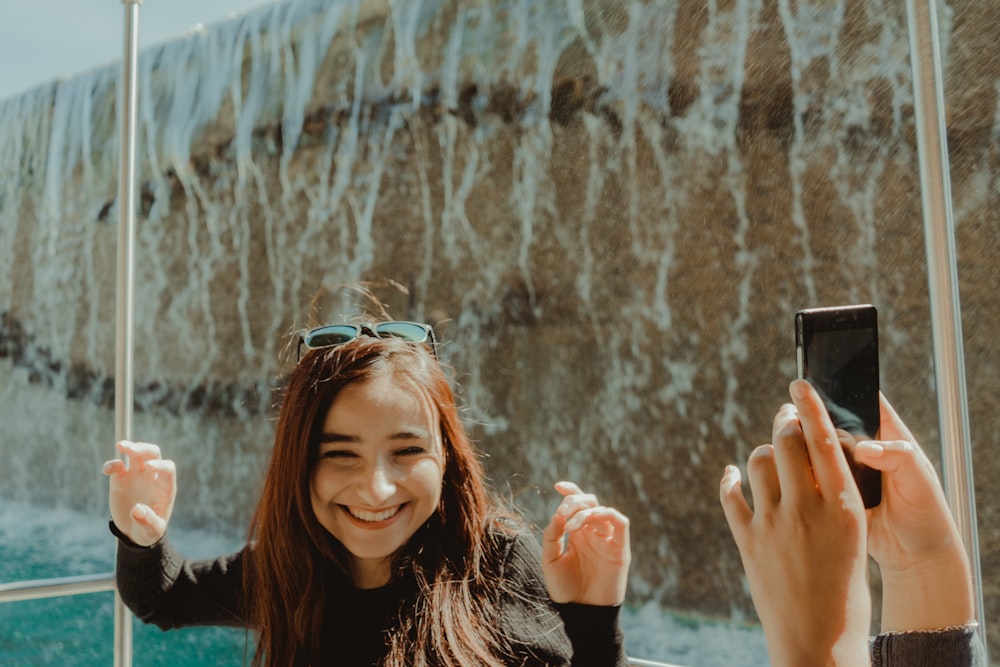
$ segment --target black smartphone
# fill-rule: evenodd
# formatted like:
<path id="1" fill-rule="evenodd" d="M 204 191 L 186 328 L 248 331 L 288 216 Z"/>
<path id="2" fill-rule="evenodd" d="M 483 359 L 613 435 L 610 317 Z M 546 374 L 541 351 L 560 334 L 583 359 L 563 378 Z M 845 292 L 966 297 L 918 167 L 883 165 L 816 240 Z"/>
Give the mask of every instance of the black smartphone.
<path id="1" fill-rule="evenodd" d="M 797 374 L 815 387 L 823 399 L 835 427 L 847 431 L 858 439 L 876 439 L 880 429 L 877 309 L 870 304 L 833 307 L 815 308 L 798 311 L 795 316 Z M 853 453 L 848 451 L 848 459 L 866 507 L 875 507 L 881 502 L 881 472 L 854 462 Z"/>

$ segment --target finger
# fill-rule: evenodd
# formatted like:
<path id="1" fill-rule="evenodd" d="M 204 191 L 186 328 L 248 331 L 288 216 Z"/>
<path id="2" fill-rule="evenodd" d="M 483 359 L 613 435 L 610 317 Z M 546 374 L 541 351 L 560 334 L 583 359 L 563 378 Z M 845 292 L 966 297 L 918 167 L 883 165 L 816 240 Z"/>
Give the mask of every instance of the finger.
<path id="1" fill-rule="evenodd" d="M 564 552 L 588 552 L 600 555 L 600 557 L 625 562 L 629 553 L 629 520 L 614 508 L 599 507 L 586 510 L 575 517 L 567 527 Z"/>
<path id="2" fill-rule="evenodd" d="M 861 441 L 855 447 L 855 458 L 859 463 L 863 463 L 888 475 L 902 488 L 909 489 L 933 488 L 944 494 L 937 473 L 931 462 L 915 443 L 907 440 L 897 440 L 893 441 Z"/>
<path id="3" fill-rule="evenodd" d="M 778 505 L 781 497 L 781 489 L 774 458 L 774 449 L 772 445 L 766 444 L 754 449 L 747 461 L 747 469 L 753 503 L 754 511 L 772 508 Z"/>
<path id="4" fill-rule="evenodd" d="M 542 562 L 545 563 L 553 562 L 559 559 L 563 552 L 566 518 L 556 512 L 543 532 L 542 545 Z"/>
<path id="5" fill-rule="evenodd" d="M 628 533 L 628 522 L 625 518 L 624 525 L 619 525 L 617 521 L 607 521 L 598 526 L 585 525 L 580 530 L 576 530 L 571 533 L 568 545 L 570 549 L 581 548 L 585 545 L 586 549 L 604 559 L 623 563 L 627 563 L 630 557 Z"/>
<path id="6" fill-rule="evenodd" d="M 140 463 L 140 467 L 147 461 L 161 458 L 160 448 L 156 445 L 151 443 L 137 442 L 123 440 L 116 443 L 117 449 L 123 454 L 129 457 L 130 462 L 135 461 Z"/>
<path id="7" fill-rule="evenodd" d="M 753 517 L 753 512 L 750 508 L 742 492 L 740 469 L 733 465 L 727 465 L 720 483 L 720 500 L 726 520 L 738 547 L 742 544 L 747 529 Z"/>
<path id="8" fill-rule="evenodd" d="M 629 519 L 614 508 L 603 506 L 584 509 L 577 513 L 567 523 L 565 529 L 569 532 L 576 531 L 586 527 L 596 528 L 599 533 L 619 535 L 629 526 Z"/>
<path id="9" fill-rule="evenodd" d="M 776 473 L 778 478 L 781 497 L 797 503 L 804 497 L 812 497 L 815 493 L 815 485 L 805 441 L 797 410 L 793 405 L 787 404 L 779 410 L 774 419 L 772 437 Z"/>
<path id="10" fill-rule="evenodd" d="M 557 509 L 556 513 L 564 518 L 568 519 L 578 512 L 585 509 L 600 506 L 595 494 L 576 493 L 564 497 Z"/>
<path id="11" fill-rule="evenodd" d="M 854 483 L 848 463 L 835 430 L 820 396 L 807 380 L 794 380 L 790 386 L 790 393 L 797 408 L 814 477 L 821 495 L 826 498 L 837 498 Z"/>
<path id="12" fill-rule="evenodd" d="M 124 474 L 127 470 L 125 463 L 122 459 L 112 459 L 104 463 L 102 467 L 102 473 L 109 476 L 119 475 Z"/>
<path id="13" fill-rule="evenodd" d="M 554 486 L 555 488 L 561 495 L 566 496 L 574 494 L 582 494 L 583 492 L 581 488 L 576 483 L 569 481 L 559 481 Z"/>
<path id="14" fill-rule="evenodd" d="M 155 473 L 157 477 L 167 481 L 172 481 L 176 475 L 176 467 L 174 461 L 167 459 L 156 459 L 145 462 L 146 469 Z"/>
<path id="15" fill-rule="evenodd" d="M 566 523 L 576 510 L 576 502 L 584 495 L 579 486 L 572 482 L 566 481 L 559 481 L 553 486 L 564 497 L 543 532 L 542 556 L 543 562 L 551 562 L 556 560 L 564 553 L 565 545 Z"/>
<path id="16" fill-rule="evenodd" d="M 881 429 L 880 439 L 886 441 L 903 441 L 907 442 L 914 453 L 914 457 L 918 460 L 922 469 L 926 472 L 932 473 L 934 478 L 938 479 L 936 470 L 924 451 L 903 421 L 885 396 L 880 392 L 879 397 L 880 401 Z"/>

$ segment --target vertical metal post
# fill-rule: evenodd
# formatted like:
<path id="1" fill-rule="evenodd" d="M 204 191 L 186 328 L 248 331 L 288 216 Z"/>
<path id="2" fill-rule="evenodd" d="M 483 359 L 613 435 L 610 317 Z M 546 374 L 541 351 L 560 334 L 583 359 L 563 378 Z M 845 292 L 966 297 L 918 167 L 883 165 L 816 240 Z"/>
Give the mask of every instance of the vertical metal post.
<path id="1" fill-rule="evenodd" d="M 944 108 L 943 82 L 936 0 L 908 0 L 907 5 L 917 141 L 919 159 L 938 407 L 941 439 L 944 486 L 948 501 L 970 557 L 978 608 L 979 630 L 986 646 L 985 621 L 973 481 L 970 431 L 967 402 L 958 278 Z"/>
<path id="2" fill-rule="evenodd" d="M 118 199 L 119 226 L 117 256 L 116 354 L 115 375 L 115 440 L 131 439 L 133 403 L 133 283 L 135 220 L 135 160 L 137 103 L 138 16 L 141 0 L 122 0 L 125 7 L 125 24 L 122 93 L 119 109 L 121 136 Z M 130 667 L 132 663 L 132 617 L 116 590 L 114 621 L 114 667 Z"/>

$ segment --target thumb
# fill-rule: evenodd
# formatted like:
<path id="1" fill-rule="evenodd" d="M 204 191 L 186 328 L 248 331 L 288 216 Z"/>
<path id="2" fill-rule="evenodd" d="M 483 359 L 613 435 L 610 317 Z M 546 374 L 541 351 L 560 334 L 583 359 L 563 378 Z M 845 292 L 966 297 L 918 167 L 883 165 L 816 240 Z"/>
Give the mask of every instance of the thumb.
<path id="1" fill-rule="evenodd" d="M 891 441 L 862 441 L 857 444 L 854 451 L 855 460 L 886 474 L 897 488 L 905 494 L 920 493 L 943 493 L 935 470 L 932 463 L 915 443 L 907 440 L 895 440 Z"/>
<path id="2" fill-rule="evenodd" d="M 133 541 L 144 546 L 148 546 L 153 544 L 161 539 L 165 533 L 167 524 L 165 519 L 156 514 L 150 507 L 142 503 L 138 503 L 132 507 L 130 514 L 140 539 L 133 538 Z"/>
<path id="3" fill-rule="evenodd" d="M 563 553 L 565 527 L 567 520 L 562 514 L 557 511 L 553 516 L 543 533 L 542 546 L 542 562 L 549 563 L 558 560 Z"/>

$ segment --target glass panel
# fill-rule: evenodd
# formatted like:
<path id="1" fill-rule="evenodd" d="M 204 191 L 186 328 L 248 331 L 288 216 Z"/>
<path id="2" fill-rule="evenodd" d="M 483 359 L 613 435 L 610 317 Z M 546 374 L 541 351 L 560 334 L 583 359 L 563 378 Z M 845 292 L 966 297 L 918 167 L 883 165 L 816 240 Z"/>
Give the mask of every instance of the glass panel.
<path id="1" fill-rule="evenodd" d="M 937 18 L 941 44 L 945 114 L 959 284 L 969 424 L 974 473 L 976 506 L 985 624 L 991 657 L 1000 649 L 1000 630 L 995 622 L 999 602 L 995 590 L 998 535 L 989 518 L 993 513 L 990 489 L 1000 470 L 993 455 L 998 443 L 997 421 L 986 399 L 992 383 L 992 369 L 996 367 L 995 329 L 999 316 L 996 298 L 997 274 L 991 254 L 996 249 L 998 213 L 997 161 L 1000 126 L 1000 62 L 977 55 L 995 41 L 999 27 L 994 19 L 995 9 L 973 1 L 940 2 Z"/>
<path id="2" fill-rule="evenodd" d="M 354 313 L 338 284 L 372 281 L 394 317 L 433 324 L 494 486 L 541 526 L 559 501 L 552 482 L 571 478 L 631 517 L 634 555 L 626 619 L 631 655 L 698 666 L 763 664 L 764 649 L 737 551 L 718 506 L 717 487 L 725 464 L 744 465 L 750 450 L 770 437 L 771 421 L 795 372 L 793 315 L 800 308 L 857 303 L 878 306 L 882 387 L 936 463 L 940 458 L 905 4 L 896 2 L 602 0 L 454 2 L 303 2 L 274 4 L 143 51 L 140 64 L 140 204 L 136 253 L 136 438 L 159 443 L 180 469 L 177 529 L 205 529 L 237 542 L 246 533 L 273 435 L 276 380 L 289 371 L 287 332 Z M 112 451 L 114 353 L 118 64 L 0 100 L 0 446 L 3 497 L 106 516 L 106 479 L 97 471 Z M 997 113 L 996 30 L 989 3 L 956 0 L 942 9 L 949 123 L 977 477 L 981 485 L 996 477 L 988 452 L 1000 433 L 990 418 L 996 320 Z M 994 536 L 983 531 L 983 554 L 997 553 Z"/>

